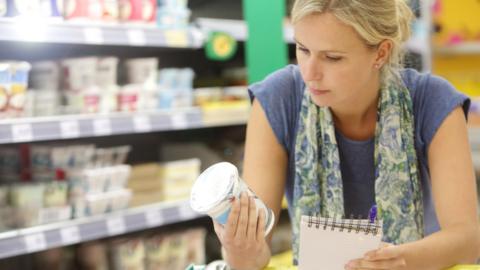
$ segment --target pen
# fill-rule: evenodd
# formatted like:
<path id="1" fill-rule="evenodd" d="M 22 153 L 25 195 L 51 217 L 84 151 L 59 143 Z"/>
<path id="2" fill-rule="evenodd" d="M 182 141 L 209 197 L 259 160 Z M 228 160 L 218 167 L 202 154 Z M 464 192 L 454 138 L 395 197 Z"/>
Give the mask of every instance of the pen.
<path id="1" fill-rule="evenodd" d="M 370 223 L 374 223 L 376 219 L 377 215 L 377 207 L 375 203 L 370 209 L 369 214 L 369 219 Z"/>

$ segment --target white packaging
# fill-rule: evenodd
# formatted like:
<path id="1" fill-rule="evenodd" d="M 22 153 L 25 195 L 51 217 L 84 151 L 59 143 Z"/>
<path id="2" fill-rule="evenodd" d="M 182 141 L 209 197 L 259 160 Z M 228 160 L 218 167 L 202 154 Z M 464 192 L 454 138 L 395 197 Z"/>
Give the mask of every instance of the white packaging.
<path id="1" fill-rule="evenodd" d="M 106 171 L 107 179 L 106 190 L 109 191 L 118 190 L 122 189 L 126 187 L 131 173 L 131 166 L 129 165 L 118 165 L 116 166 L 108 167 L 104 169 Z"/>
<path id="2" fill-rule="evenodd" d="M 44 198 L 44 204 L 43 202 L 44 207 L 63 207 L 67 205 L 68 203 L 67 199 L 68 195 L 68 183 L 65 181 L 51 181 L 47 183 L 45 183 Z"/>
<path id="3" fill-rule="evenodd" d="M 60 88 L 60 68 L 57 62 L 53 61 L 43 61 L 39 62 L 32 63 L 32 69 L 30 77 L 30 87 L 39 90 L 58 91 Z"/>
<path id="4" fill-rule="evenodd" d="M 132 191 L 129 189 L 124 189 L 120 190 L 109 192 L 105 194 L 108 197 L 109 201 L 109 207 L 108 211 L 115 211 L 122 210 L 128 208 L 130 200 L 131 200 L 132 196 Z"/>
<path id="5" fill-rule="evenodd" d="M 57 90 L 43 90 L 39 91 L 35 89 L 35 90 L 28 91 L 32 99 L 33 106 L 32 111 L 32 116 L 47 116 L 56 115 L 57 113 L 60 102 L 60 92 Z"/>
<path id="6" fill-rule="evenodd" d="M 117 85 L 117 68 L 119 60 L 118 57 L 103 57 L 98 59 L 97 67 L 96 82 L 97 86 L 101 88 L 105 88 L 113 85 Z"/>
<path id="7" fill-rule="evenodd" d="M 157 58 L 140 58 L 130 59 L 125 61 L 125 65 L 127 73 L 127 84 L 140 84 L 147 88 L 156 87 L 157 81 L 157 71 L 159 62 Z"/>
<path id="8" fill-rule="evenodd" d="M 70 219 L 72 214 L 72 210 L 71 206 L 66 205 L 68 206 L 62 206 L 43 208 L 39 210 L 38 215 L 38 224 L 44 224 L 62 221 L 68 220 Z"/>
<path id="9" fill-rule="evenodd" d="M 64 59 L 61 63 L 62 72 L 63 80 L 63 90 L 77 92 L 82 91 L 87 88 L 95 85 L 97 76 L 97 69 L 98 57 L 85 57 L 83 58 L 78 58 Z"/>
<path id="10" fill-rule="evenodd" d="M 40 209 L 43 207 L 44 193 L 44 184 L 18 184 L 12 186 L 11 191 L 11 205 L 13 209 L 14 217 L 13 216 L 14 222 L 16 227 L 29 227 L 37 225 L 39 222 L 38 218 Z"/>
<path id="11" fill-rule="evenodd" d="M 103 193 L 106 189 L 108 177 L 106 170 L 101 168 L 99 169 L 89 169 L 72 171 L 68 172 L 69 186 L 69 195 L 71 199 L 81 198 L 89 194 L 96 194 Z"/>
<path id="12" fill-rule="evenodd" d="M 73 201 L 72 204 L 74 211 L 74 218 L 77 218 L 85 216 L 97 215 L 101 214 L 106 213 L 109 207 L 110 197 L 105 194 L 98 194 L 94 195 L 88 195 L 83 198 L 80 198 Z"/>
<path id="13" fill-rule="evenodd" d="M 269 233 L 273 227 L 275 220 L 273 211 L 266 206 L 248 187 L 244 181 L 239 177 L 237 168 L 233 164 L 226 162 L 222 162 L 211 166 L 198 177 L 191 191 L 190 204 L 193 210 L 202 214 L 207 214 L 222 225 L 226 224 L 231 208 L 231 198 L 239 199 L 242 192 L 246 192 L 250 196 L 254 197 L 258 215 L 259 208 L 265 211 L 265 236 Z"/>

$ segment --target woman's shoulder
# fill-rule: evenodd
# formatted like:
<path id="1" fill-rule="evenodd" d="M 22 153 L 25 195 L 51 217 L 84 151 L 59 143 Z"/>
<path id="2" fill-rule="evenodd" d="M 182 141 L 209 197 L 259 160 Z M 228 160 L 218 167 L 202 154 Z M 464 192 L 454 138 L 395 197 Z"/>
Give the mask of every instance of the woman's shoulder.
<path id="1" fill-rule="evenodd" d="M 296 121 L 301 104 L 303 94 L 304 84 L 297 65 L 289 65 L 272 73 L 263 80 L 249 86 L 249 92 L 252 102 L 254 98 L 259 102 L 263 109 L 271 127 L 280 142 L 288 152 L 294 132 Z"/>
<path id="2" fill-rule="evenodd" d="M 409 89 L 412 99 L 417 139 L 422 147 L 425 154 L 428 147 L 434 135 L 445 119 L 454 109 L 460 106 L 464 109 L 465 117 L 467 117 L 470 101 L 468 97 L 456 90 L 452 84 L 442 77 L 428 73 L 421 73 L 412 69 L 404 69 L 401 73 L 405 86 Z"/>
<path id="3" fill-rule="evenodd" d="M 409 90 L 413 99 L 434 98 L 441 98 L 446 96 L 459 95 L 463 95 L 455 89 L 455 87 L 448 81 L 440 76 L 429 73 L 421 73 L 414 69 L 408 68 L 402 70 L 401 73 L 402 78 L 406 86 Z"/>

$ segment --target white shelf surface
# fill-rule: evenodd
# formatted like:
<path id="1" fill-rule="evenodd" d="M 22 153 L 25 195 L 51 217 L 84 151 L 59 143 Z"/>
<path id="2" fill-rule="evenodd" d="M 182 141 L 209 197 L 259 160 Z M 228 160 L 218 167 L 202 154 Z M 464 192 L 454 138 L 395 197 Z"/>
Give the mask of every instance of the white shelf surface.
<path id="1" fill-rule="evenodd" d="M 71 44 L 108 45 L 150 47 L 196 48 L 203 47 L 203 37 L 201 33 L 197 28 L 191 27 L 184 29 L 165 29 L 159 28 L 154 25 L 111 24 L 99 23 L 95 24 L 89 23 L 84 23 L 66 22 L 60 21 L 56 22 L 40 20 L 12 19 L 0 18 L 0 41 L 29 42 Z"/>
<path id="2" fill-rule="evenodd" d="M 132 113 L 93 114 L 83 115 L 65 115 L 46 117 L 22 118 L 16 118 L 5 120 L 0 120 L 0 144 L 23 143 L 54 140 L 109 136 L 127 134 L 144 133 L 164 131 L 193 129 L 220 126 L 225 126 L 242 125 L 246 123 L 248 115 L 248 111 L 227 115 L 218 119 L 204 119 L 202 110 L 198 107 L 192 107 L 181 109 Z"/>
<path id="3" fill-rule="evenodd" d="M 166 202 L 149 205 L 106 214 L 78 219 L 15 230 L 0 233 L 0 259 L 50 249 L 56 247 L 65 246 L 107 237 L 120 235 L 131 232 L 143 230 L 198 218 L 203 216 L 191 210 L 188 201 L 180 201 L 178 202 Z"/>
<path id="4" fill-rule="evenodd" d="M 445 55 L 452 55 L 473 54 L 480 54 L 480 41 L 476 42 L 466 42 L 455 45 L 436 47 L 435 46 L 434 51 L 436 54 Z"/>
<path id="5" fill-rule="evenodd" d="M 203 32 L 206 33 L 213 31 L 217 31 L 226 32 L 239 41 L 246 41 L 248 38 L 248 31 L 247 26 L 245 22 L 241 20 L 215 19 L 208 18 L 197 18 L 196 23 Z M 422 54 L 428 51 L 428 42 L 417 37 L 411 37 L 413 38 L 406 43 L 406 48 L 415 52 Z M 283 29 L 284 33 L 284 38 L 285 42 L 292 44 L 294 43 L 294 32 L 292 26 L 286 24 Z"/>

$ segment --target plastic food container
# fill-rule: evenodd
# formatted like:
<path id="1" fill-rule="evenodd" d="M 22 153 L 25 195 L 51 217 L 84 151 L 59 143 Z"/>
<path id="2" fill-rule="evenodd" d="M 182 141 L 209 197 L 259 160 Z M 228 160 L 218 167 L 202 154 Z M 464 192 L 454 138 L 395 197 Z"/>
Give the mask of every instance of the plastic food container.
<path id="1" fill-rule="evenodd" d="M 190 204 L 193 210 L 203 214 L 207 214 L 222 225 L 226 224 L 229 215 L 231 210 L 231 199 L 234 197 L 238 199 L 241 193 L 245 191 L 250 196 L 254 196 L 258 215 L 259 208 L 265 211 L 266 216 L 265 233 L 268 234 L 273 227 L 275 220 L 273 211 L 266 206 L 248 187 L 244 181 L 239 177 L 237 168 L 233 164 L 226 162 L 222 162 L 214 165 L 205 170 L 197 179 L 192 189 L 191 193 Z"/>

